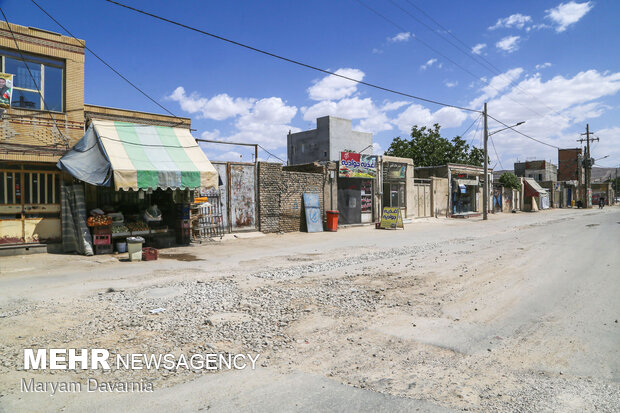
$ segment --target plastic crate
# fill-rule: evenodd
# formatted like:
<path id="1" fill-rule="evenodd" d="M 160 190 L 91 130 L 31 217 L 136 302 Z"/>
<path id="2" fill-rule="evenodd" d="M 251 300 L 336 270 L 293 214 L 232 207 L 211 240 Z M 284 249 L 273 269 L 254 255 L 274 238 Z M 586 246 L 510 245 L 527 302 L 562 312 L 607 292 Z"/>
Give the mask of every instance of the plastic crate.
<path id="1" fill-rule="evenodd" d="M 93 241 L 94 245 L 106 245 L 111 244 L 111 234 L 99 235 L 95 234 L 93 238 Z"/>
<path id="2" fill-rule="evenodd" d="M 142 260 L 144 261 L 157 260 L 158 256 L 158 250 L 154 248 L 148 247 L 144 247 L 142 250 Z"/>
<path id="3" fill-rule="evenodd" d="M 111 235 L 112 232 L 111 227 L 112 229 L 111 225 L 107 226 L 98 226 L 92 227 L 93 229 L 93 234 L 96 235 Z"/>
<path id="4" fill-rule="evenodd" d="M 95 245 L 95 251 L 94 251 L 96 255 L 107 254 L 112 254 L 113 252 L 113 248 L 112 244 L 105 244 L 101 245 Z"/>

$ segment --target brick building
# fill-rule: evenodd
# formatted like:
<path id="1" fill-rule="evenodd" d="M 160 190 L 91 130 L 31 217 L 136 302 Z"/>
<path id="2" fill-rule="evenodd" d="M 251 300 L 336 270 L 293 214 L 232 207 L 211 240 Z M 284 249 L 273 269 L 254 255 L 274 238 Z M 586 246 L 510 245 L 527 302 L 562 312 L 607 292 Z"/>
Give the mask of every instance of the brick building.
<path id="1" fill-rule="evenodd" d="M 84 104 L 84 77 L 85 49 L 83 41 L 44 30 L 0 22 L 0 73 L 12 75 L 12 97 L 10 106 L 3 108 L 0 124 L 0 248 L 10 246 L 27 246 L 32 249 L 61 241 L 61 183 L 72 181 L 72 177 L 60 171 L 56 165 L 59 159 L 83 137 L 86 129 L 93 119 L 101 119 L 189 129 L 191 119 Z M 86 187 L 86 203 L 96 199 L 87 195 L 95 187 Z"/>

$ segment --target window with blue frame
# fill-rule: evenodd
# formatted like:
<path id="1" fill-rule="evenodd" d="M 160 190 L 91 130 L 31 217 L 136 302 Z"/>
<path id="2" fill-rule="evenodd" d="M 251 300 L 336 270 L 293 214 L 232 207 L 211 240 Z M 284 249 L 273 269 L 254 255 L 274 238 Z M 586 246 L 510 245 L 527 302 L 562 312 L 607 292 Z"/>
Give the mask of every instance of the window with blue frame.
<path id="1" fill-rule="evenodd" d="M 0 49 L 1 64 L 2 66 L 0 71 L 4 73 L 13 74 L 13 88 L 11 106 L 17 108 L 63 112 L 64 106 L 64 61 L 31 55 L 8 50 Z"/>

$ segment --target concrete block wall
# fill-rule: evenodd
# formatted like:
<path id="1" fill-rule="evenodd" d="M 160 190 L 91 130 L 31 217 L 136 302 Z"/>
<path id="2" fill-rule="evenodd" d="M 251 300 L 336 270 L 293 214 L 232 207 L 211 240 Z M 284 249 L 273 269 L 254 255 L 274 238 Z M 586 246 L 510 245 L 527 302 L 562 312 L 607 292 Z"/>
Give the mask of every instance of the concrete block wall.
<path id="1" fill-rule="evenodd" d="M 289 171 L 282 170 L 282 164 L 260 162 L 258 169 L 259 227 L 260 231 L 265 233 L 306 231 L 305 211 L 303 201 L 303 193 L 310 192 L 319 194 L 322 211 L 324 203 L 323 185 L 324 175 L 320 173 Z"/>

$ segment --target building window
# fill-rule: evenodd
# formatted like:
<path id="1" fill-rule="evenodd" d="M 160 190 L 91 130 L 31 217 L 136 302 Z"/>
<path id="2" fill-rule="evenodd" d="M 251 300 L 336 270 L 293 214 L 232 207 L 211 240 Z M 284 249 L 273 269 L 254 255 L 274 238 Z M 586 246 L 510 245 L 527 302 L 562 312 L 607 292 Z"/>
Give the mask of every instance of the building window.
<path id="1" fill-rule="evenodd" d="M 12 107 L 59 112 L 63 112 L 64 98 L 64 65 L 63 61 L 23 54 L 24 60 L 20 54 L 13 51 L 0 49 L 1 65 L 1 72 L 13 75 Z"/>
<path id="2" fill-rule="evenodd" d="M 0 171 L 0 205 L 14 205 L 22 203 L 22 196 L 25 204 L 60 204 L 60 175 L 56 172 L 26 172 L 22 173 L 17 171 Z"/>

